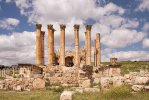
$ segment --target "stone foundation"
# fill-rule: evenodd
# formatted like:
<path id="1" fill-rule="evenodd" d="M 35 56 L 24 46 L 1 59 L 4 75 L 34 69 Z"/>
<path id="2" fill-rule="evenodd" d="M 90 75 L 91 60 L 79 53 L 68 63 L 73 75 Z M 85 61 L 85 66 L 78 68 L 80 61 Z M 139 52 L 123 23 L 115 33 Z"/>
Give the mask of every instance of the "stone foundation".
<path id="1" fill-rule="evenodd" d="M 83 66 L 79 66 L 81 67 L 79 68 L 75 66 L 71 67 L 63 67 L 63 68 L 62 70 L 60 66 L 51 66 L 50 69 L 46 69 L 45 74 L 44 72 L 45 76 L 44 78 L 49 79 L 52 84 L 59 84 L 59 85 L 61 84 L 65 86 L 79 86 L 84 87 L 83 83 L 84 85 L 89 84 L 89 85 L 85 87 L 90 87 L 92 83 L 92 77 L 93 67 L 89 65 L 81 65 Z"/>

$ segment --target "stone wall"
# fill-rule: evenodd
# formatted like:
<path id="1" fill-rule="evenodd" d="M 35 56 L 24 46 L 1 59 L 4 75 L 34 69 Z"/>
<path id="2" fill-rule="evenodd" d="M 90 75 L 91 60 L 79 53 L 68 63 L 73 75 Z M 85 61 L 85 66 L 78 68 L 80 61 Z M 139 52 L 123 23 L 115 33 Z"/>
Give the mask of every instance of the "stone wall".
<path id="1" fill-rule="evenodd" d="M 99 83 L 101 87 L 101 89 L 108 89 L 113 86 L 129 85 L 131 86 L 132 90 L 132 91 L 136 92 L 143 91 L 149 91 L 149 72 L 141 71 L 139 72 L 130 72 L 130 73 L 123 75 L 125 76 L 119 76 L 121 75 L 117 76 L 112 76 L 114 77 L 107 76 L 103 76 L 99 78 L 97 79 L 99 79 Z"/>
<path id="2" fill-rule="evenodd" d="M 7 90 L 24 91 L 23 90 L 29 91 L 35 89 L 40 89 L 45 87 L 45 81 L 43 79 L 39 78 L 10 78 L 12 79 L 8 79 L 2 80 L 0 82 L 0 89 Z"/>
<path id="3" fill-rule="evenodd" d="M 63 67 L 63 69 L 60 68 L 60 66 L 51 66 L 51 68 L 45 71 L 45 77 L 43 78 L 49 79 L 51 83 L 55 84 L 59 84 L 59 85 L 61 84 L 67 86 L 80 86 L 82 87 L 86 85 L 86 84 L 85 83 L 89 84 L 87 87 L 90 87 L 92 82 L 92 77 L 93 67 L 89 65 L 81 65 L 80 67 L 76 66 L 70 67 Z M 82 82 L 86 82 L 84 83 Z"/>
<path id="4" fill-rule="evenodd" d="M 43 70 L 43 69 L 38 66 L 30 64 L 20 64 L 18 65 L 19 69 L 19 74 L 23 77 L 29 77 L 27 78 L 31 77 L 35 77 L 33 76 L 37 74 L 42 74 Z"/>
<path id="5" fill-rule="evenodd" d="M 51 68 L 46 71 L 45 71 L 44 75 L 45 73 L 45 77 L 43 78 L 49 79 L 52 84 L 59 84 L 60 86 L 60 84 L 64 85 L 68 85 L 73 86 L 71 85 L 76 86 L 77 84 L 77 71 L 74 66 L 72 67 L 65 67 L 65 70 L 63 70 L 59 67 L 61 66 L 51 66 Z"/>

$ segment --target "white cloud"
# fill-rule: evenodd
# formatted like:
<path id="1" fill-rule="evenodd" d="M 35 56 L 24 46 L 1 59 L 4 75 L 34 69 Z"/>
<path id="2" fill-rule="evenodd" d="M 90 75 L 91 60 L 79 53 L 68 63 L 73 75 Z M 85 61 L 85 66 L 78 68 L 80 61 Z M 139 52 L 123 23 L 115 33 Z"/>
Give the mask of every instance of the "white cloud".
<path id="1" fill-rule="evenodd" d="M 147 11 L 149 11 L 149 0 L 139 0 L 140 2 L 140 3 L 136 9 L 136 11 L 141 11 L 142 12 L 146 10 Z"/>
<path id="2" fill-rule="evenodd" d="M 136 61 L 141 61 L 145 60 L 145 61 L 149 60 L 149 52 L 147 51 L 119 51 L 121 52 L 117 52 L 109 54 L 109 57 L 116 57 L 117 58 L 121 61 L 129 61 L 127 60 Z"/>
<path id="3" fill-rule="evenodd" d="M 145 48 L 149 48 L 149 38 L 145 38 L 142 43 L 143 43 L 143 47 Z"/>
<path id="4" fill-rule="evenodd" d="M 3 29 L 8 29 L 9 30 L 14 28 L 21 22 L 17 19 L 13 18 L 7 18 L 0 20 L 0 28 Z"/>
<path id="5" fill-rule="evenodd" d="M 105 35 L 106 36 L 102 37 L 101 42 L 105 45 L 111 48 L 120 48 L 125 47 L 134 43 L 136 43 L 142 40 L 146 35 L 146 33 L 140 32 L 135 31 L 137 30 L 132 30 L 120 28 L 121 29 L 118 29 L 112 30 L 111 34 Z"/>
<path id="6" fill-rule="evenodd" d="M 145 23 L 143 27 L 143 31 L 148 32 L 149 32 L 149 23 Z"/>
<path id="7" fill-rule="evenodd" d="M 114 57 L 118 58 L 119 61 L 130 61 L 128 60 L 133 61 L 148 61 L 149 59 L 149 52 L 147 51 L 117 51 L 117 49 L 106 48 L 102 50 L 101 51 L 101 60 L 105 62 L 106 61 L 110 61 L 111 56 L 112 57 Z"/>
<path id="8" fill-rule="evenodd" d="M 109 3 L 103 6 L 103 7 L 95 5 L 95 0 L 58 0 L 59 1 L 53 0 L 6 0 L 7 3 L 11 2 L 15 2 L 16 6 L 20 9 L 21 14 L 26 16 L 28 18 L 28 22 L 31 23 L 40 23 L 43 25 L 42 30 L 46 31 L 45 38 L 45 48 L 46 58 L 47 56 L 47 24 L 53 24 L 55 29 L 56 29 L 55 36 L 55 47 L 59 49 L 59 43 L 60 31 L 59 24 L 63 23 L 66 24 L 66 48 L 70 48 L 70 46 L 73 50 L 74 38 L 74 34 L 73 25 L 76 24 L 80 24 L 80 41 L 84 41 L 85 37 L 84 38 L 85 27 L 84 22 L 85 24 L 87 19 L 92 19 L 96 21 L 96 24 L 93 25 L 91 34 L 92 36 L 92 40 L 95 39 L 96 33 L 101 33 L 101 40 L 102 44 L 108 46 L 108 50 L 103 50 L 104 54 L 103 56 L 102 54 L 102 61 L 107 60 L 109 59 L 110 55 L 111 54 L 115 52 L 116 52 L 116 50 L 110 48 L 123 48 L 134 43 L 140 42 L 146 35 L 146 33 L 142 32 L 138 32 L 137 29 L 140 23 L 135 19 L 131 19 L 123 17 L 124 12 L 125 14 L 125 9 L 113 3 Z M 11 55 L 16 57 L 11 59 L 17 59 L 18 62 L 24 61 L 25 62 L 34 62 L 35 52 L 35 36 L 36 35 L 31 32 L 32 36 L 28 36 L 27 32 L 22 32 L 23 35 L 19 35 L 16 33 L 14 33 L 10 36 L 5 36 L 8 38 L 1 37 L 3 38 L 1 42 L 2 42 L 0 49 L 2 52 L 6 51 Z M 4 46 L 3 43 L 8 43 L 8 46 Z M 4 62 L 8 61 L 7 59 L 3 59 Z M 23 40 L 19 39 L 23 36 Z M 27 56 L 28 60 L 27 61 L 25 56 Z M 13 63 L 16 61 L 12 60 L 12 61 L 15 61 L 9 63 Z M 29 41 L 29 45 L 27 42 L 24 41 Z M 4 55 L 0 55 L 2 57 L 4 57 Z M 33 40 L 32 42 L 30 41 Z M 17 47 L 22 47 L 20 48 Z"/>
<path id="9" fill-rule="evenodd" d="M 27 0 L 7 0 L 8 4 L 10 2 L 15 2 L 17 7 L 21 9 L 20 10 L 21 14 L 28 16 L 28 21 L 31 22 L 38 22 L 42 23 L 42 22 L 46 24 L 50 22 L 56 22 L 67 23 L 74 18 L 75 19 L 80 20 L 78 19 L 85 20 L 89 18 L 97 19 L 101 16 L 114 14 L 118 14 L 120 15 L 124 14 L 125 10 L 122 8 L 118 6 L 113 3 L 110 3 L 106 5 L 103 7 L 97 6 L 95 2 L 97 0 L 70 0 L 72 1 L 65 0 L 61 0 L 57 1 L 53 0 L 35 0 L 31 1 Z"/>
<path id="10" fill-rule="evenodd" d="M 120 27 L 127 28 L 137 28 L 139 25 L 139 21 L 136 19 L 125 19 L 125 22 L 121 24 L 123 25 Z"/>
<path id="11" fill-rule="evenodd" d="M 33 32 L 29 32 L 25 31 L 21 33 L 14 33 L 10 35 L 0 35 L 0 58 L 1 58 L 0 60 L 0 64 L 10 65 L 13 64 L 22 63 L 20 62 L 26 63 L 24 62 L 29 63 L 34 63 L 35 61 L 35 33 Z"/>

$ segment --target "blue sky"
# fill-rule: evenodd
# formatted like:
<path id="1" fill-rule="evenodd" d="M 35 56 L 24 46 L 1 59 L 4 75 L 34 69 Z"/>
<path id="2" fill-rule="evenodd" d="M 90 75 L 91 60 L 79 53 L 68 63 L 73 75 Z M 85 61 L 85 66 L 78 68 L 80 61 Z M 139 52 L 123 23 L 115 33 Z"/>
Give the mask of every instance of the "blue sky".
<path id="1" fill-rule="evenodd" d="M 8 65 L 27 62 L 28 63 L 35 63 L 35 23 L 42 23 L 42 30 L 46 32 L 45 39 L 45 56 L 47 60 L 47 24 L 53 24 L 56 30 L 55 35 L 55 49 L 58 50 L 59 48 L 59 33 L 60 35 L 59 26 L 60 23 L 66 24 L 66 49 L 74 49 L 73 43 L 74 45 L 73 38 L 74 40 L 73 24 L 80 24 L 80 48 L 84 44 L 84 40 L 85 24 L 92 24 L 92 42 L 95 38 L 97 32 L 101 34 L 101 45 L 102 61 L 109 61 L 109 57 L 117 57 L 120 61 L 127 60 L 149 60 L 149 4 L 149 0 L 70 0 L 72 1 L 66 0 L 57 0 L 59 1 L 51 0 L 0 0 L 0 64 Z"/>

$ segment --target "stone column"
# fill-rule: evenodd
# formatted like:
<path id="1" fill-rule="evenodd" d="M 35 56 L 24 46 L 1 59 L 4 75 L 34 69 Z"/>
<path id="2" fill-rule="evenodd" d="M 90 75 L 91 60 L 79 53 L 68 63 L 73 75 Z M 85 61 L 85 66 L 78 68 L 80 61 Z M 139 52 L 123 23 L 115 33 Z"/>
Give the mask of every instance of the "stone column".
<path id="1" fill-rule="evenodd" d="M 54 32 L 53 25 L 49 25 L 47 26 L 48 28 L 48 63 L 49 67 L 51 65 L 53 65 L 53 61 L 54 49 Z"/>
<path id="2" fill-rule="evenodd" d="M 3 70 L 2 68 L 2 77 L 4 77 Z"/>
<path id="3" fill-rule="evenodd" d="M 6 69 L 4 67 L 4 78 L 6 75 Z"/>
<path id="4" fill-rule="evenodd" d="M 41 47 L 42 51 L 41 49 L 42 53 L 41 58 L 42 56 L 41 60 L 41 64 L 44 65 L 44 38 L 45 32 L 43 31 L 41 31 Z"/>
<path id="5" fill-rule="evenodd" d="M 61 66 L 65 66 L 65 31 L 66 25 L 61 24 L 60 27 L 60 32 L 61 30 L 60 37 L 60 64 Z"/>
<path id="6" fill-rule="evenodd" d="M 100 45 L 100 34 L 98 32 L 96 35 L 96 42 L 97 54 L 96 52 L 97 58 L 97 65 L 98 67 L 101 63 L 101 58 Z"/>
<path id="7" fill-rule="evenodd" d="M 0 68 L 0 77 L 2 77 L 2 70 Z"/>
<path id="8" fill-rule="evenodd" d="M 37 65 L 41 65 L 42 64 L 41 59 L 42 52 L 41 49 L 42 51 L 41 46 L 41 29 L 42 25 L 40 24 L 36 24 L 36 63 Z"/>
<path id="9" fill-rule="evenodd" d="M 87 35 L 85 31 L 85 65 L 87 61 Z"/>
<path id="10" fill-rule="evenodd" d="M 91 27 L 93 26 L 89 25 L 86 25 L 86 29 L 87 41 L 87 57 L 86 55 L 87 59 L 86 57 L 87 61 L 86 64 L 89 65 L 91 65 Z"/>
<path id="11" fill-rule="evenodd" d="M 79 50 L 79 27 L 81 26 L 77 25 L 74 25 L 74 32 L 75 40 L 74 38 L 75 46 L 75 65 L 78 65 L 78 67 L 80 63 Z"/>
<path id="12" fill-rule="evenodd" d="M 97 66 L 97 55 L 96 42 L 96 38 L 94 41 L 94 66 Z"/>
<path id="13" fill-rule="evenodd" d="M 87 50 L 87 35 L 85 31 L 85 47 Z"/>
<path id="14" fill-rule="evenodd" d="M 13 66 L 12 70 L 13 68 L 13 76 L 15 76 L 15 68 Z"/>

